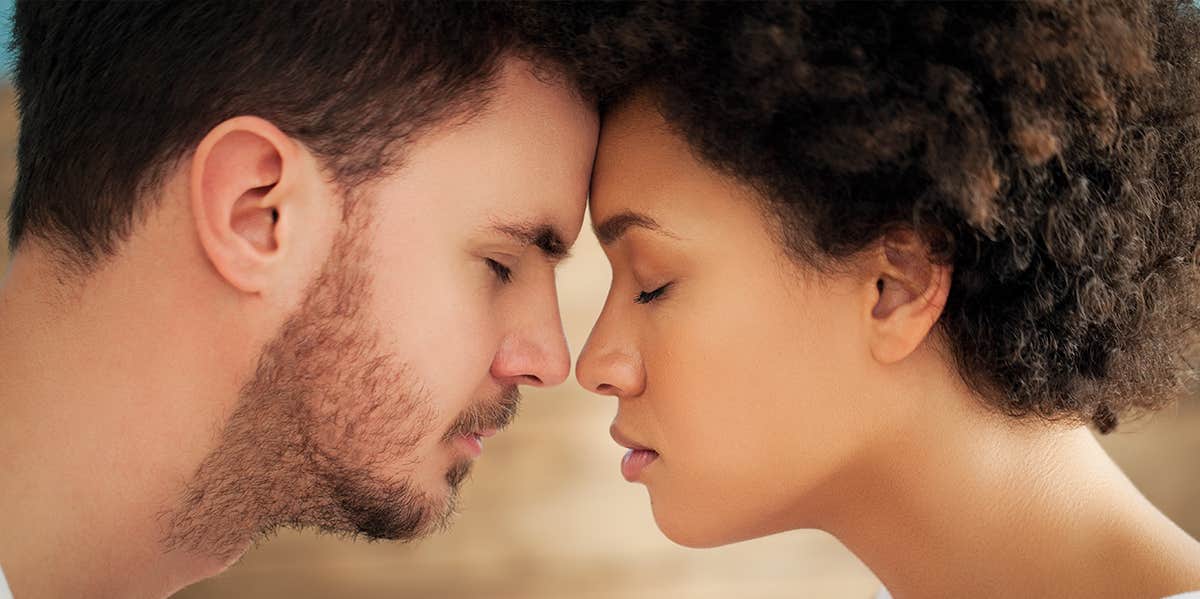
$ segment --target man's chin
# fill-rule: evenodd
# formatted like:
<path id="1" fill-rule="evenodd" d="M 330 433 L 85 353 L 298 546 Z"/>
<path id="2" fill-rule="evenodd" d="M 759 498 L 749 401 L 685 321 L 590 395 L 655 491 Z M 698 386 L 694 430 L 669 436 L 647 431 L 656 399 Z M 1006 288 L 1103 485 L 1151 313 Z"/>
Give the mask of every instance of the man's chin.
<path id="1" fill-rule="evenodd" d="M 412 541 L 447 529 L 456 510 L 459 488 L 469 478 L 472 462 L 466 460 L 456 463 L 446 471 L 445 475 L 430 489 L 411 480 L 402 485 L 391 486 L 359 480 L 356 485 L 345 479 L 330 486 L 339 516 L 336 522 L 318 523 L 318 527 L 328 532 L 360 536 L 375 540 Z"/>
<path id="2" fill-rule="evenodd" d="M 340 493 L 337 500 L 341 517 L 336 524 L 323 526 L 326 531 L 361 536 L 374 540 L 408 541 L 426 536 L 437 529 L 436 499 L 414 490 L 406 490 L 400 494 L 370 492 Z"/>

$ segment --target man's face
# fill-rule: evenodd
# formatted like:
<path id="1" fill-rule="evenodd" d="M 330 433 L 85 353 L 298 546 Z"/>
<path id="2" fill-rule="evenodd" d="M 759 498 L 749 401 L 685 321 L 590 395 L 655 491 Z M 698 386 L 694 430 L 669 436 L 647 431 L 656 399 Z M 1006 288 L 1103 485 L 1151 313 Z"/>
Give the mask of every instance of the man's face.
<path id="1" fill-rule="evenodd" d="M 517 385 L 556 385 L 567 377 L 570 361 L 558 313 L 554 268 L 580 231 L 598 130 L 596 113 L 564 87 L 539 81 L 523 62 L 509 61 L 485 112 L 465 124 L 430 133 L 406 150 L 403 168 L 349 200 L 344 224 L 323 267 L 301 305 L 267 345 L 216 450 L 203 463 L 172 520 L 171 542 L 233 559 L 254 536 L 281 526 L 309 526 L 382 538 L 414 538 L 430 531 L 451 512 L 455 489 L 482 448 L 482 439 L 503 427 L 516 412 Z"/>

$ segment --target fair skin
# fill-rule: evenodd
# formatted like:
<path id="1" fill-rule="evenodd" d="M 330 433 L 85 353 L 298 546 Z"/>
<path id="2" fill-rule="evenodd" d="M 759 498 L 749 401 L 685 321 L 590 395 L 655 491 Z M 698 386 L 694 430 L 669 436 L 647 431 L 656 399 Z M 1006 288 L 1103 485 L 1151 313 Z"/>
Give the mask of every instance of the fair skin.
<path id="1" fill-rule="evenodd" d="M 627 478 L 647 485 L 656 522 L 669 538 L 688 547 L 711 547 L 789 530 L 815 528 L 834 534 L 875 572 L 895 597 L 1159 597 L 1200 587 L 1200 546 L 1143 498 L 1083 427 L 1010 419 L 990 412 L 954 369 L 937 324 L 948 293 L 952 270 L 927 259 L 924 245 L 912 233 L 893 231 L 857 255 L 820 271 L 787 253 L 755 192 L 697 159 L 682 138 L 670 130 L 647 95 L 640 95 L 605 118 L 592 186 L 591 215 L 614 272 L 609 297 L 576 366 L 583 387 L 619 399 L 611 434 L 632 451 L 622 468 Z"/>
<path id="2" fill-rule="evenodd" d="M 309 150 L 261 118 L 238 117 L 219 124 L 167 174 L 156 202 L 117 253 L 85 276 L 73 278 L 57 268 L 51 248 L 36 238 L 18 248 L 0 290 L 0 468 L 6 475 L 0 494 L 0 562 L 17 597 L 161 597 L 230 566 L 259 534 L 278 525 L 308 525 L 370 536 L 390 523 L 387 489 L 403 487 L 428 514 L 397 535 L 429 533 L 454 494 L 448 473 L 470 462 L 495 416 L 483 410 L 520 385 L 557 385 L 570 369 L 555 293 L 555 268 L 580 229 L 599 124 L 593 110 L 562 86 L 540 80 L 523 61 L 507 59 L 486 111 L 466 123 L 436 128 L 407 149 L 405 167 L 360 190 L 360 206 L 344 217 L 342 197 Z M 261 417 L 282 404 L 311 415 L 288 429 L 326 452 L 312 455 L 269 437 L 275 423 L 238 416 L 249 404 Z M 304 471 L 311 466 L 356 473 L 353 499 L 377 502 L 344 506 L 320 493 L 330 481 Z M 308 381 L 310 364 L 342 365 L 336 346 L 376 358 L 340 381 L 335 367 Z M 229 514 L 204 503 L 253 496 L 266 511 Z M 341 347 L 322 339 L 289 339 L 287 323 L 306 324 L 340 338 Z M 291 376 L 274 396 L 264 372 Z M 274 458 L 297 461 L 281 468 L 259 446 L 281 450 Z M 322 286 L 321 272 L 351 285 Z M 324 299 L 319 292 L 332 288 L 350 292 Z M 378 405 L 361 403 L 371 392 L 380 396 Z M 347 322 L 350 332 L 320 325 Z M 304 505 L 319 508 L 322 515 L 305 514 Z M 306 503 L 286 502 L 303 491 Z M 250 470 L 221 470 L 231 462 Z"/>

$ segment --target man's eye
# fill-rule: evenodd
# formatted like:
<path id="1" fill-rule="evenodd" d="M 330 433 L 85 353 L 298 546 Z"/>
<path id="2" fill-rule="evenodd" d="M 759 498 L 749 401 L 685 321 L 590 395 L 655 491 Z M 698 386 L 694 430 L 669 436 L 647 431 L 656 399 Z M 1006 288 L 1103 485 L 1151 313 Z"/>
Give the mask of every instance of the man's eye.
<path id="1" fill-rule="evenodd" d="M 635 299 L 635 303 L 642 304 L 647 304 L 652 302 L 661 297 L 670 285 L 669 283 L 652 291 L 646 292 L 644 291 L 639 293 Z"/>
<path id="2" fill-rule="evenodd" d="M 512 279 L 513 274 L 511 269 L 495 260 L 488 258 L 486 261 L 489 266 L 501 283 L 509 283 Z"/>

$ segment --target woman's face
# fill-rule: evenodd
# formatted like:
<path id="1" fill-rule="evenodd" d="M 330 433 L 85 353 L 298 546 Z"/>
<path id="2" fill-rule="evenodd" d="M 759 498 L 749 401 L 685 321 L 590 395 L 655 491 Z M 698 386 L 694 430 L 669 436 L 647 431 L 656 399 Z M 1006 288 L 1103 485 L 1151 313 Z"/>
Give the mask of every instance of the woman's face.
<path id="1" fill-rule="evenodd" d="M 862 340 L 874 290 L 871 281 L 855 275 L 822 275 L 789 259 L 751 191 L 694 158 L 685 142 L 670 130 L 648 100 L 640 97 L 613 113 L 603 125 L 593 181 L 590 212 L 614 273 L 606 304 L 579 359 L 577 377 L 587 389 L 619 398 L 612 434 L 621 444 L 653 450 L 636 452 L 622 464 L 626 478 L 647 484 L 657 524 L 670 539 L 687 546 L 712 546 L 820 523 L 812 518 L 826 498 L 835 496 L 832 483 L 851 469 L 889 416 L 885 402 L 873 400 L 873 360 Z"/>

